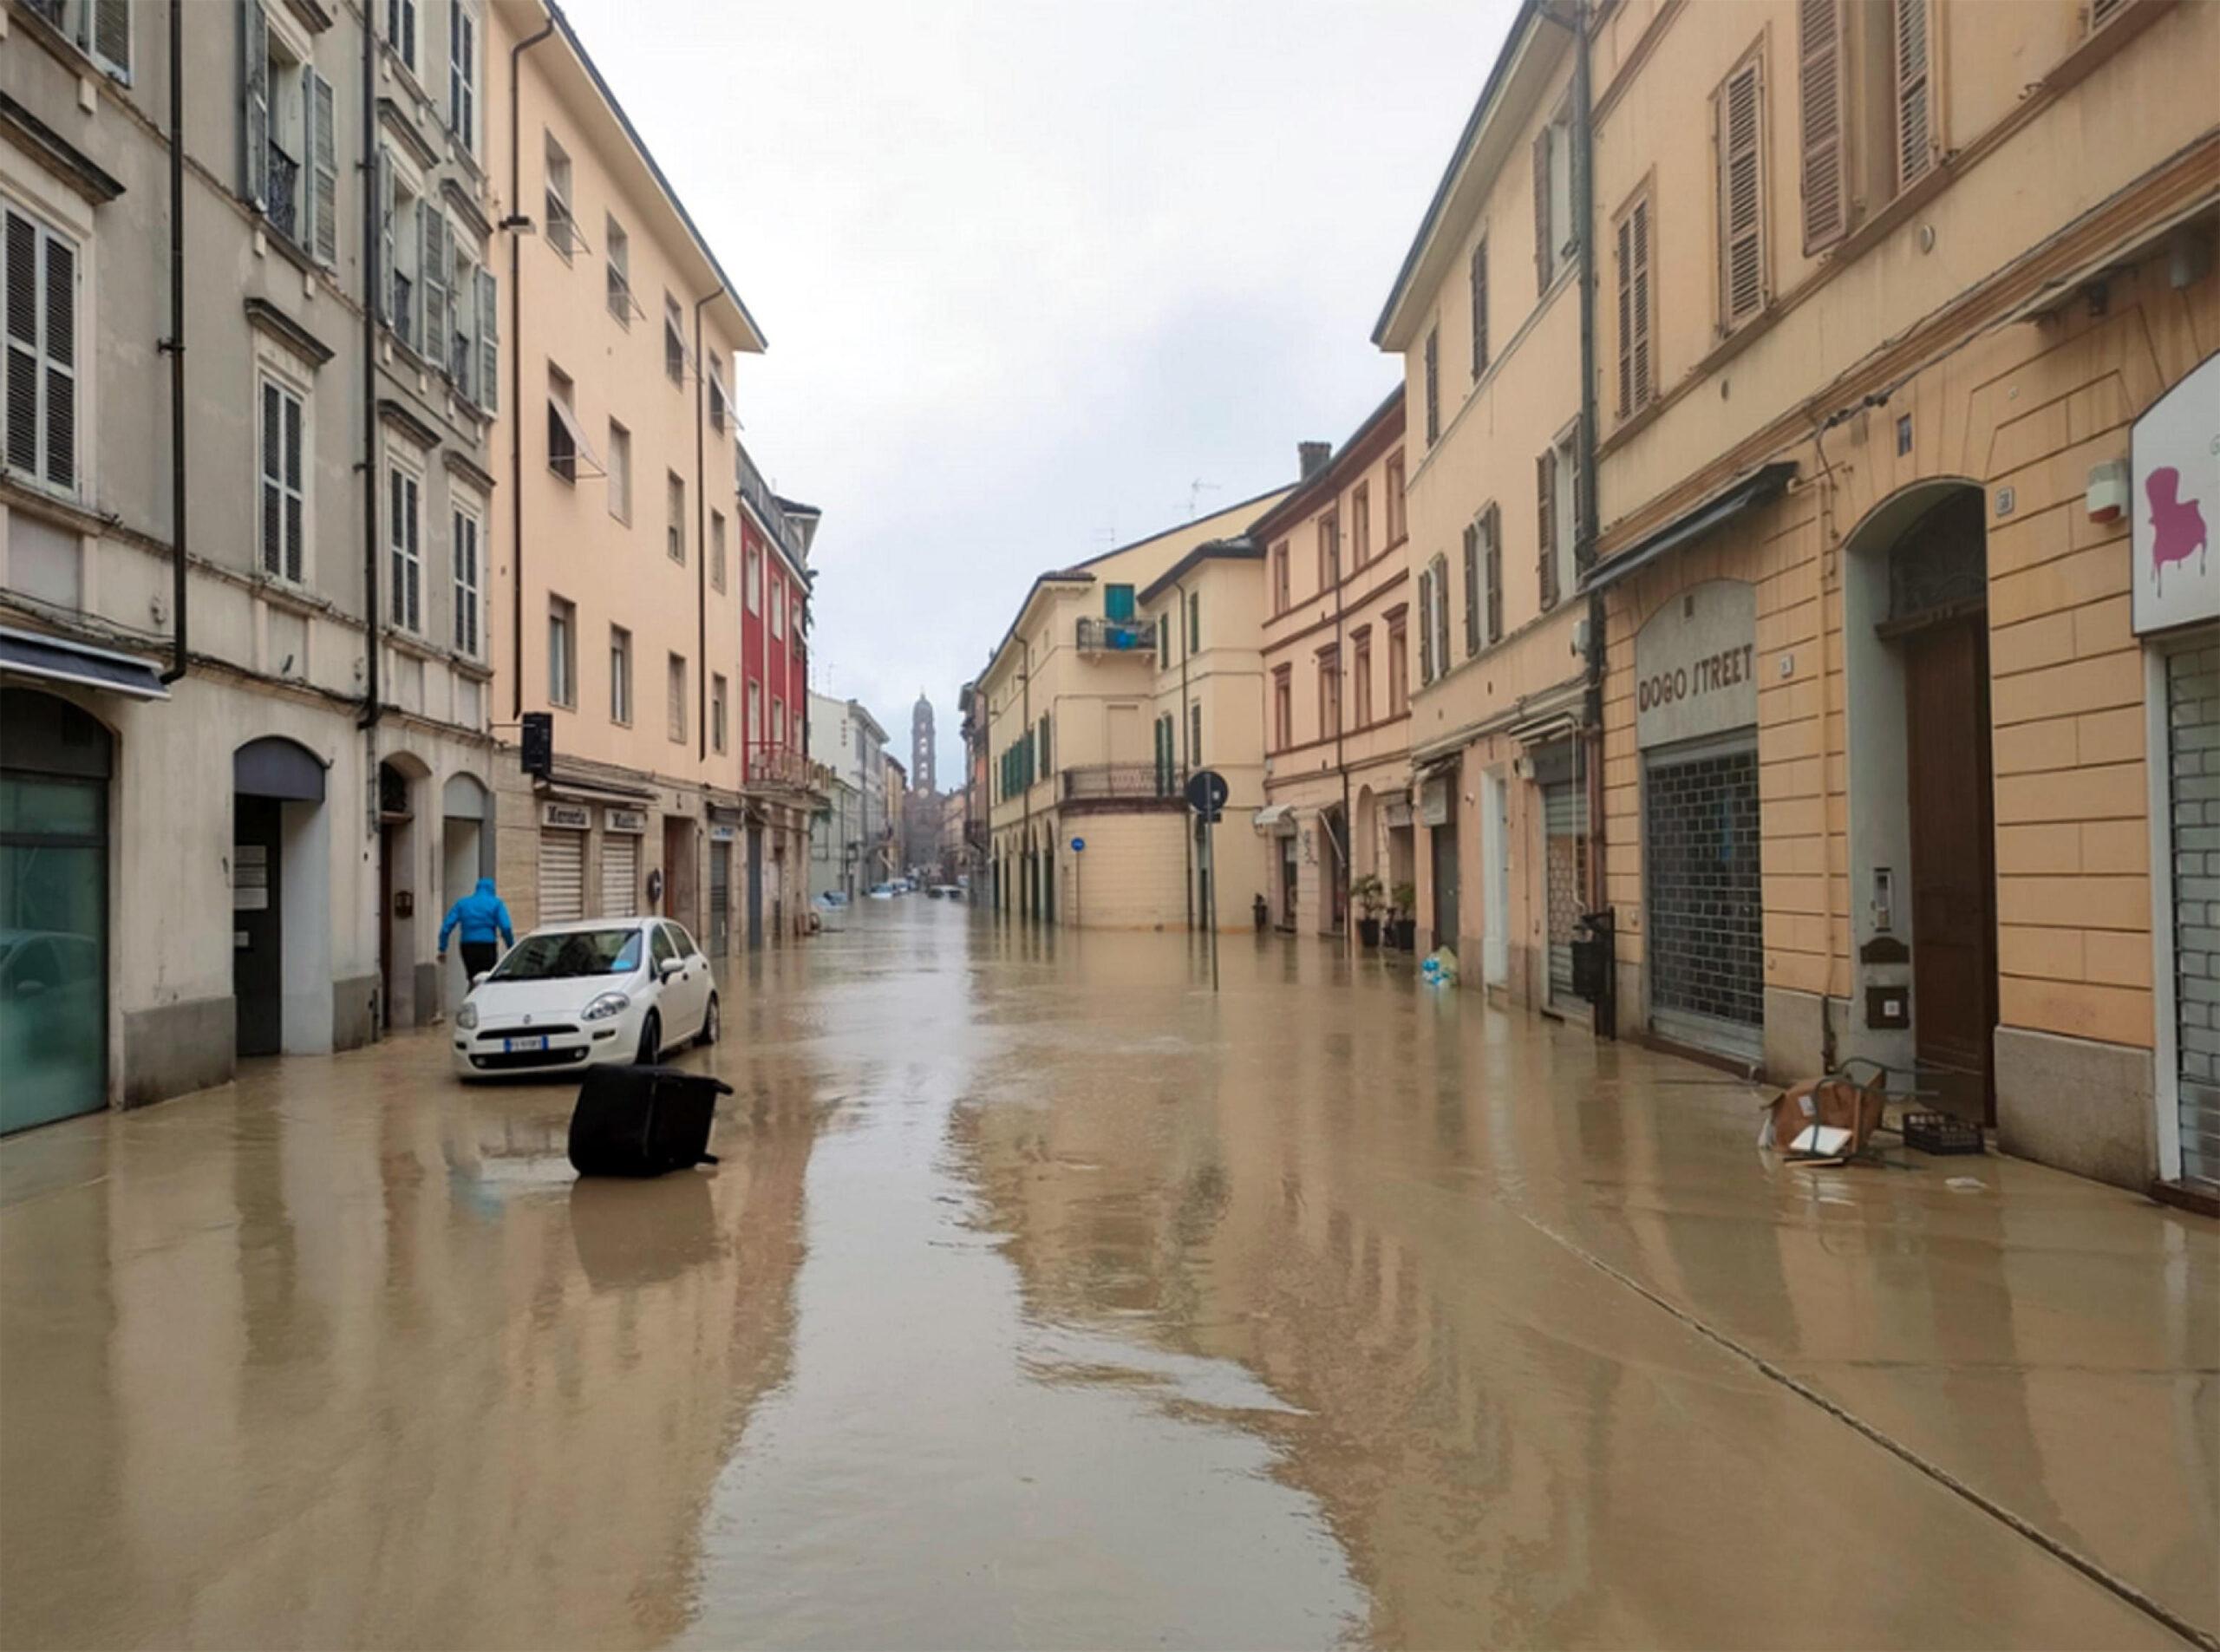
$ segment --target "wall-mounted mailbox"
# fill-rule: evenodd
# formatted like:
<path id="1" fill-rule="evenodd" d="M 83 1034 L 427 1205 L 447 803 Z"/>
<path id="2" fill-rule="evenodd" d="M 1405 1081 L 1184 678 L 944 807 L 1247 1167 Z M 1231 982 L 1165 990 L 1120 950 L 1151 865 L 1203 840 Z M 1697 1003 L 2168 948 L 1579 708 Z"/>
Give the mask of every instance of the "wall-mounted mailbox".
<path id="1" fill-rule="evenodd" d="M 1866 988 L 1866 1024 L 1870 1030 L 1906 1029 L 1910 1026 L 1910 987 L 1903 985 L 1876 985 Z"/>
<path id="2" fill-rule="evenodd" d="M 397 917 L 408 917 L 414 915 L 413 891 L 404 890 L 395 892 L 393 898 L 393 915 Z"/>

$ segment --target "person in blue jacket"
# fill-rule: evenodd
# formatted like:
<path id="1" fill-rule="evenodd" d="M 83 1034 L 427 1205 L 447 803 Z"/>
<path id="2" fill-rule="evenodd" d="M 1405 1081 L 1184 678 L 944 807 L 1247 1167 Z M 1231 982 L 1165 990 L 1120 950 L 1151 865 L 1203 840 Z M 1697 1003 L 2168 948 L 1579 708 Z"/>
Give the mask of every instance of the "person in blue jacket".
<path id="1" fill-rule="evenodd" d="M 438 942 L 439 957 L 444 962 L 450 934 L 460 926 L 461 951 L 467 975 L 472 978 L 493 968 L 500 956 L 496 936 L 503 945 L 515 944 L 509 912 L 497 894 L 493 878 L 480 878 L 473 892 L 455 902 L 444 918 Z"/>

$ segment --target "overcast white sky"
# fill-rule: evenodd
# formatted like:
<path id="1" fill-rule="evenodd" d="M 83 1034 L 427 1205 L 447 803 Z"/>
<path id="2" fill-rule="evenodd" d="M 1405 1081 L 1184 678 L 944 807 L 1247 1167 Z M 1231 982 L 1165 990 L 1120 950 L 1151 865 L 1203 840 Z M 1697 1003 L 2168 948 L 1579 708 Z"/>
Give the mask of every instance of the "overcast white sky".
<path id="1" fill-rule="evenodd" d="M 1512 0 L 1132 0 L 1088 6 L 1074 0 L 566 0 L 566 10 L 771 341 L 768 354 L 738 364 L 738 403 L 749 448 L 780 492 L 820 506 L 813 686 L 869 704 L 906 761 L 911 705 L 922 687 L 936 702 L 941 783 L 961 780 L 957 689 L 980 669 L 1034 575 L 1291 480 L 1299 439 L 1343 439 L 1396 382 L 1398 366 L 1368 343 L 1374 317 L 1509 23 Z"/>

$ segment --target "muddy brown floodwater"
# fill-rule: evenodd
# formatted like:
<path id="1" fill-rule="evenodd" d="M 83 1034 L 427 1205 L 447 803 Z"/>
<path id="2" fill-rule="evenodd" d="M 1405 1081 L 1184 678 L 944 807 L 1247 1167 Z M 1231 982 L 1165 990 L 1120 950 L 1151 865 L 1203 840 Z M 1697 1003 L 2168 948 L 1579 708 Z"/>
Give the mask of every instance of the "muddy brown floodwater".
<path id="1" fill-rule="evenodd" d="M 846 933 L 754 959 L 725 976 L 726 1042 L 684 1058 L 731 1081 L 715 1170 L 647 1185 L 577 1185 L 562 1158 L 568 1086 L 459 1087 L 434 1032 L 348 1055 L 254 1064 L 234 1086 L 139 1113 L 55 1125 L 0 1146 L 0 1643 L 28 1647 L 2121 1646 L 2174 1645 L 2220 1630 L 2220 1250 L 2213 1225 L 2112 1190 L 1995 1158 L 1812 1174 L 1767 1167 L 1747 1086 L 1276 938 L 1227 944 L 1220 992 L 1183 937 L 1006 930 L 961 905 L 916 899 L 858 909 Z"/>

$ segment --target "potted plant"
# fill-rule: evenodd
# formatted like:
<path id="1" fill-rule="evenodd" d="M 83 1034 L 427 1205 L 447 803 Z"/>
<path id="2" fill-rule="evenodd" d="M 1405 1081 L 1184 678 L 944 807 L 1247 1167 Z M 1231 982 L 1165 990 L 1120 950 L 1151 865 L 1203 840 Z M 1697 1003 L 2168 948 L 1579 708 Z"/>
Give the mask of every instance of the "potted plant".
<path id="1" fill-rule="evenodd" d="M 1415 944 L 1417 889 L 1414 883 L 1407 881 L 1397 884 L 1393 890 L 1392 943 L 1397 949 L 1407 951 L 1414 950 Z"/>
<path id="2" fill-rule="evenodd" d="M 1366 874 L 1352 882 L 1350 894 L 1361 914 L 1357 925 L 1361 944 L 1367 949 L 1377 949 L 1381 939 L 1381 912 L 1386 903 L 1384 885 L 1377 874 Z"/>

